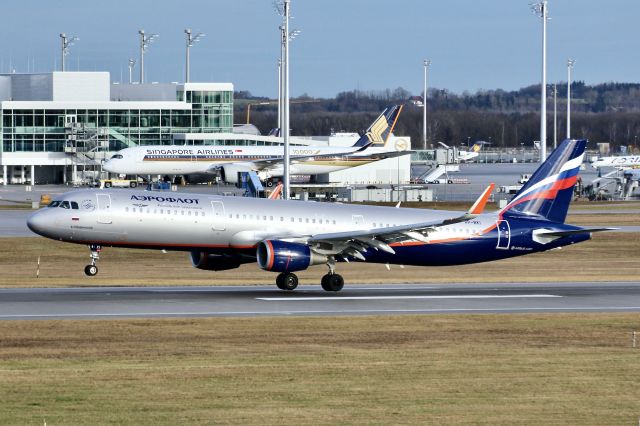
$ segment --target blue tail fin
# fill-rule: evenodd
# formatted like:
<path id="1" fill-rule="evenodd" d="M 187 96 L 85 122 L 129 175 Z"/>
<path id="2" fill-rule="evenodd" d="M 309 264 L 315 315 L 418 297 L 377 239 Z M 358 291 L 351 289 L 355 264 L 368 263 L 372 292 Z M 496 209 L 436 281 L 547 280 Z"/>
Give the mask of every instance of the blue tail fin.
<path id="1" fill-rule="evenodd" d="M 554 222 L 563 223 L 565 220 L 581 164 L 582 164 L 586 142 L 585 140 L 572 140 L 566 139 L 558 147 L 535 172 L 527 183 L 500 213 L 504 215 L 514 214 L 533 215 L 540 216 Z"/>
<path id="2" fill-rule="evenodd" d="M 365 147 L 374 144 L 379 144 L 384 145 L 391 134 L 394 128 L 401 111 L 402 111 L 403 105 L 395 105 L 385 109 L 381 114 L 371 125 L 364 134 L 353 146 L 356 147 Z"/>

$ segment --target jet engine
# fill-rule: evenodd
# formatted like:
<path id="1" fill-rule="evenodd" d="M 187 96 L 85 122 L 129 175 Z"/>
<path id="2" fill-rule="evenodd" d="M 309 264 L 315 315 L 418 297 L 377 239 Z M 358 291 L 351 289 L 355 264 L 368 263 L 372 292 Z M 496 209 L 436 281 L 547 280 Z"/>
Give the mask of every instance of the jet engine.
<path id="1" fill-rule="evenodd" d="M 238 268 L 243 263 L 247 263 L 239 255 L 215 254 L 205 252 L 193 251 L 190 254 L 190 258 L 192 265 L 196 268 L 204 270 L 219 271 Z"/>
<path id="2" fill-rule="evenodd" d="M 267 271 L 280 272 L 293 272 L 307 269 L 311 265 L 323 264 L 327 262 L 327 257 L 311 250 L 310 247 L 304 244 L 287 242 L 276 240 L 266 240 L 259 243 L 257 247 L 257 260 L 259 267 Z"/>
<path id="3" fill-rule="evenodd" d="M 238 183 L 238 172 L 248 172 L 255 171 L 255 168 L 252 163 L 233 163 L 220 166 L 220 178 L 225 182 L 234 184 Z M 262 181 L 266 180 L 269 177 L 267 173 L 263 172 L 257 172 L 260 179 Z"/>

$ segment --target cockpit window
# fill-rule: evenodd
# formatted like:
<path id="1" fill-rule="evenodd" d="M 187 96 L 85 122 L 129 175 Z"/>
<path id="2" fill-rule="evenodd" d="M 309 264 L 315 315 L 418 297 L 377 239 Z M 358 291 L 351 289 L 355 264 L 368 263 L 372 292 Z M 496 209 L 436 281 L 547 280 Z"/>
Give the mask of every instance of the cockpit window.
<path id="1" fill-rule="evenodd" d="M 78 203 L 73 201 L 70 202 L 72 210 L 73 209 L 77 209 L 75 210 L 79 209 Z"/>
<path id="2" fill-rule="evenodd" d="M 55 200 L 51 202 L 48 206 L 50 208 L 54 208 L 59 206 L 60 205 L 60 201 Z"/>
<path id="3" fill-rule="evenodd" d="M 112 156 L 111 159 L 123 159 L 123 155 L 119 154 L 116 154 Z"/>
<path id="4" fill-rule="evenodd" d="M 69 201 L 63 201 L 60 203 L 60 207 L 65 209 L 69 209 L 71 208 L 70 205 Z"/>

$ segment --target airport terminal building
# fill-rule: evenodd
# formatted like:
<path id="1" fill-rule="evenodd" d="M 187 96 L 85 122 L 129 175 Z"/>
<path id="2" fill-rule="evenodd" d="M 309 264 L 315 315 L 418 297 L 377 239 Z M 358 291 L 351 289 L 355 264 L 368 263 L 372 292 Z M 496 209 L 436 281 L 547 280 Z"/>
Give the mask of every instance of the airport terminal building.
<path id="1" fill-rule="evenodd" d="M 232 133 L 233 124 L 233 85 L 229 83 L 111 84 L 109 72 L 54 72 L 39 74 L 0 74 L 0 109 L 2 110 L 0 156 L 3 183 L 60 183 L 78 179 L 77 170 L 94 167 L 110 152 L 137 145 L 171 144 L 175 134 L 190 134 Z"/>
<path id="2" fill-rule="evenodd" d="M 191 83 L 111 84 L 109 72 L 51 72 L 30 74 L 0 74 L 0 98 L 1 122 L 0 165 L 2 169 L 0 180 L 3 184 L 50 184 L 87 182 L 100 176 L 102 162 L 116 151 L 129 147 L 140 145 L 282 145 L 282 138 L 248 133 L 235 133 L 233 121 L 233 83 Z M 392 183 L 409 180 L 410 159 L 408 155 L 400 158 L 383 160 L 343 171 L 316 176 L 318 182 L 363 183 Z M 358 134 L 307 138 L 291 137 L 291 145 L 313 145 L 350 146 L 359 138 Z M 406 150 L 410 150 L 410 139 L 393 137 Z"/>

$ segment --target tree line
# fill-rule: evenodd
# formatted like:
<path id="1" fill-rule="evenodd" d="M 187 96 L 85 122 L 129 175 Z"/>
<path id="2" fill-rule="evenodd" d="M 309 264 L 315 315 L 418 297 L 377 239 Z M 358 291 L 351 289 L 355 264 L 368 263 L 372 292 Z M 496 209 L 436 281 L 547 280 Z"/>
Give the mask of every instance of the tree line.
<path id="1" fill-rule="evenodd" d="M 440 141 L 450 145 L 464 145 L 480 140 L 491 142 L 494 147 L 531 146 L 539 137 L 540 85 L 510 91 L 496 90 L 457 94 L 438 89 L 429 90 L 427 100 L 427 141 L 430 146 Z M 306 103 L 292 103 L 290 119 L 292 134 L 301 136 L 324 135 L 339 131 L 362 132 L 386 106 L 398 103 L 406 105 L 396 125 L 395 134 L 411 136 L 414 148 L 422 147 L 422 107 L 415 106 L 409 101 L 412 96 L 407 90 L 400 88 L 394 90 L 372 91 L 349 91 L 340 93 L 334 98 L 326 99 L 314 98 L 304 95 L 293 100 L 298 101 L 314 101 Z M 640 136 L 640 83 L 609 83 L 591 86 L 579 81 L 572 84 L 572 100 L 571 133 L 573 138 L 585 138 L 593 142 L 609 142 L 613 145 L 638 145 Z M 277 105 L 252 105 L 251 122 L 264 133 L 277 126 Z M 566 85 L 558 86 L 556 130 L 558 142 L 564 139 L 566 132 L 566 99 L 561 91 L 566 90 Z M 245 123 L 246 104 L 267 100 L 251 96 L 250 92 L 236 92 L 235 123 Z M 553 144 L 553 92 L 549 89 L 547 100 L 547 142 Z"/>

